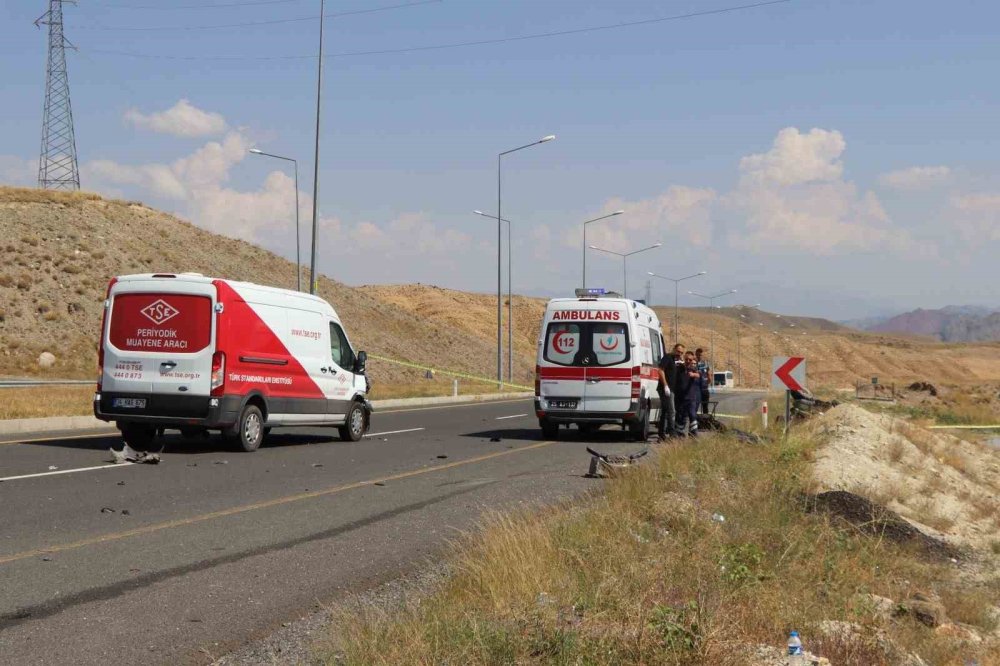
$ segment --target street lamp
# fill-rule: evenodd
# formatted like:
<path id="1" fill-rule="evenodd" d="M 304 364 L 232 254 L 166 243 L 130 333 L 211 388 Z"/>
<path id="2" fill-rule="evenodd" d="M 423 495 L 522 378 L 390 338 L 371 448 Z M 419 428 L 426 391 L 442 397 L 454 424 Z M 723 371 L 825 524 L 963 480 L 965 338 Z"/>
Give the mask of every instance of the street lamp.
<path id="1" fill-rule="evenodd" d="M 622 209 L 609 214 L 589 220 L 588 220 L 583 223 L 583 274 L 582 287 L 586 289 L 586 248 L 587 250 L 586 235 L 587 225 L 591 223 L 609 218 L 624 213 Z"/>
<path id="2" fill-rule="evenodd" d="M 314 147 L 313 203 L 312 210 L 311 241 L 310 278 L 310 294 L 316 294 L 318 283 L 316 268 L 318 215 L 319 194 L 318 189 L 320 157 L 319 149 L 320 141 L 320 130 L 322 87 L 322 69 L 324 56 L 323 47 L 323 28 L 325 20 L 325 0 L 321 0 L 319 27 L 319 39 L 317 65 L 318 65 L 317 76 L 316 109 Z"/>
<path id="3" fill-rule="evenodd" d="M 741 386 L 744 384 L 741 360 L 740 328 L 741 321 L 737 320 L 736 332 L 737 352 L 737 367 L 739 375 L 739 381 Z M 743 309 L 760 309 L 760 303 L 753 305 L 739 305 L 738 308 Z M 746 319 L 746 315 L 741 312 L 740 315 L 740 319 Z"/>
<path id="4" fill-rule="evenodd" d="M 539 140 L 522 146 L 499 153 L 497 159 L 497 189 L 498 193 L 497 224 L 498 237 L 497 260 L 497 369 L 498 388 L 502 388 L 503 384 L 502 363 L 502 269 L 502 222 L 501 170 L 502 156 L 556 139 L 555 135 L 547 135 Z M 513 329 L 512 314 L 512 303 L 508 303 L 509 334 L 508 338 L 509 344 L 512 349 L 512 333 Z M 513 377 L 513 355 L 510 356 L 508 374 L 511 381 Z"/>
<path id="5" fill-rule="evenodd" d="M 673 322 L 673 342 L 676 346 L 679 336 L 678 294 L 679 283 L 685 280 L 705 275 L 708 271 L 701 271 L 695 274 L 680 278 L 672 278 L 651 272 L 647 272 L 650 276 L 674 282 L 675 286 L 675 302 Z"/>
<path id="6" fill-rule="evenodd" d="M 722 292 L 712 295 L 706 295 L 688 290 L 688 294 L 693 295 L 708 300 L 710 304 L 710 308 L 714 308 L 714 300 L 733 294 L 737 293 L 736 289 Z M 714 360 L 714 327 L 712 327 L 711 332 L 710 358 L 711 358 L 712 369 L 713 375 L 715 371 Z"/>
<path id="7" fill-rule="evenodd" d="M 627 298 L 627 258 L 633 255 L 663 246 L 661 242 L 658 242 L 653 245 L 626 253 L 620 253 L 610 250 L 597 247 L 593 245 L 587 246 L 591 249 L 621 257 L 623 260 L 623 296 Z"/>
<path id="8" fill-rule="evenodd" d="M 512 253 L 511 230 L 511 222 L 507 218 L 500 221 L 507 223 L 508 234 L 507 235 L 508 259 L 508 283 L 507 287 L 508 313 L 509 325 L 512 331 L 512 312 L 511 308 L 512 300 L 512 274 L 511 261 Z M 478 210 L 473 210 L 475 214 L 491 219 L 498 219 L 496 216 L 490 215 Z M 513 351 L 510 337 L 508 337 L 508 358 L 513 359 Z M 508 381 L 513 382 L 513 377 L 509 376 Z"/>
<path id="9" fill-rule="evenodd" d="M 294 166 L 295 180 L 295 219 L 296 241 L 296 261 L 297 269 L 296 273 L 297 283 L 297 291 L 301 291 L 301 270 L 300 247 L 299 197 L 297 160 L 291 158 L 265 152 L 255 148 L 250 148 L 249 152 L 256 155 L 265 156 L 292 162 Z"/>

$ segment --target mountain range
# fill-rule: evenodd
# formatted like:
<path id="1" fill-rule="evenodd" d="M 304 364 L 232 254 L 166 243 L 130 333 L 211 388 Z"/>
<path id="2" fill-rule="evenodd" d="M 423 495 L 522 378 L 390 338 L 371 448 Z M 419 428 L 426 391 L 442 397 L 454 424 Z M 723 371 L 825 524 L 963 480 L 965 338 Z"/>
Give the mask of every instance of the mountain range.
<path id="1" fill-rule="evenodd" d="M 1000 340 L 1000 309 L 981 306 L 948 306 L 938 309 L 918 309 L 892 316 L 876 317 L 847 321 L 843 323 L 854 328 L 873 332 L 910 334 L 931 337 L 944 342 L 984 342 Z"/>

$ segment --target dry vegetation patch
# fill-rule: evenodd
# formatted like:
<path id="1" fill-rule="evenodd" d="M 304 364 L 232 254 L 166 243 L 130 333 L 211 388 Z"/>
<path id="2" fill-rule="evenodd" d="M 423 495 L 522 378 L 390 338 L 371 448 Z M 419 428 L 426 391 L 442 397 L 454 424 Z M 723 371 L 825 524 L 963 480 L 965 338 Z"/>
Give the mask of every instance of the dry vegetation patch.
<path id="1" fill-rule="evenodd" d="M 371 664 L 512 664 L 516 663 L 750 665 L 758 645 L 781 645 L 789 630 L 798 628 L 811 652 L 830 658 L 834 664 L 898 664 L 917 648 L 935 654 L 937 664 L 959 664 L 974 655 L 984 664 L 994 645 L 983 643 L 970 647 L 906 618 L 893 619 L 864 600 L 875 594 L 891 599 L 908 599 L 918 589 L 948 589 L 957 616 L 986 633 L 983 604 L 1000 596 L 997 586 L 986 587 L 979 601 L 961 609 L 964 588 L 953 567 L 925 559 L 911 548 L 864 535 L 827 514 L 805 512 L 802 492 L 811 486 L 810 454 L 815 440 L 794 438 L 783 445 L 748 447 L 727 436 L 707 436 L 693 442 L 666 447 L 652 463 L 609 481 L 603 492 L 579 505 L 489 518 L 480 532 L 461 538 L 452 552 L 453 576 L 436 592 L 391 611 L 346 610 L 337 616 L 324 657 L 328 663 Z M 856 639 L 826 632 L 830 620 L 858 626 Z"/>

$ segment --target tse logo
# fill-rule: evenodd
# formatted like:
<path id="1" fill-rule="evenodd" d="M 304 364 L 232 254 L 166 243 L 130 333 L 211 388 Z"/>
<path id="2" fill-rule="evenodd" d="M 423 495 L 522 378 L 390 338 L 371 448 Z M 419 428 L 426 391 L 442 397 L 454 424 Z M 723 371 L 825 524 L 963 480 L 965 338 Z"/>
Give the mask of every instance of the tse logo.
<path id="1" fill-rule="evenodd" d="M 141 313 L 156 325 L 160 325 L 179 314 L 178 310 L 163 300 L 159 299 L 141 310 Z"/>

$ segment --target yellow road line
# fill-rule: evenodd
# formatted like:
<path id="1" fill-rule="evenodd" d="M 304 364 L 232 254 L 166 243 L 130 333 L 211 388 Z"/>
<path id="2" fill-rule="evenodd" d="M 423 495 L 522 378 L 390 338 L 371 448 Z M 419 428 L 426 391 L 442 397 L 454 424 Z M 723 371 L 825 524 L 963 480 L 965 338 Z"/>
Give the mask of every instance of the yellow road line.
<path id="1" fill-rule="evenodd" d="M 71 550 L 88 546 L 115 541 L 131 537 L 194 524 L 202 522 L 304 500 L 327 496 L 380 483 L 404 479 L 467 465 L 544 447 L 556 443 L 555 441 L 547 441 L 512 449 L 483 455 L 468 459 L 367 480 L 354 482 L 321 490 L 301 493 L 230 508 L 180 519 L 172 520 L 127 530 L 102 535 L 64 544 L 60 544 L 0 557 L 0 564 L 5 564 L 43 555 Z"/>

